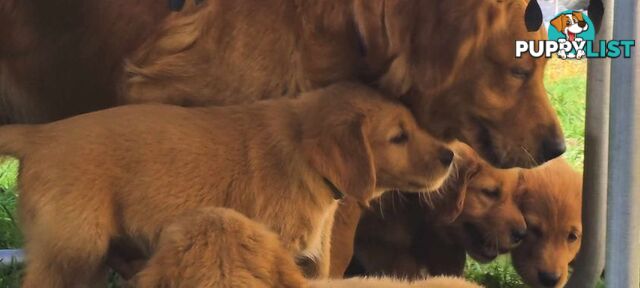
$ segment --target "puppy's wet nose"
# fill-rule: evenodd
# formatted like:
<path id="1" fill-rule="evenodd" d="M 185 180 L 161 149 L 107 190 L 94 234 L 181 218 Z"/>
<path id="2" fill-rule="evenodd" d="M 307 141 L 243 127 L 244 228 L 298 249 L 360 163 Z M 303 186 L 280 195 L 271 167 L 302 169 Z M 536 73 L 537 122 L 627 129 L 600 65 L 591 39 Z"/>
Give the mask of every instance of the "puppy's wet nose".
<path id="1" fill-rule="evenodd" d="M 580 21 L 582 22 L 578 22 L 579 27 L 583 28 L 587 25 L 586 21 Z"/>
<path id="2" fill-rule="evenodd" d="M 538 277 L 541 284 L 546 287 L 555 287 L 559 281 L 561 277 L 562 276 L 558 273 L 551 272 L 545 271 L 539 271 L 538 273 Z"/>
<path id="3" fill-rule="evenodd" d="M 440 148 L 440 149 L 438 152 L 438 158 L 441 163 L 445 166 L 449 166 L 452 162 L 454 155 L 454 153 L 450 150 L 446 148 Z"/>
<path id="4" fill-rule="evenodd" d="M 513 246 L 520 244 L 525 237 L 526 235 L 526 230 L 522 229 L 513 229 L 511 233 L 511 241 Z"/>
<path id="5" fill-rule="evenodd" d="M 555 137 L 551 138 L 548 138 L 543 141 L 542 146 L 542 156 L 545 158 L 542 160 L 547 161 L 553 159 L 561 155 L 565 152 L 566 148 L 565 142 L 562 137 Z"/>

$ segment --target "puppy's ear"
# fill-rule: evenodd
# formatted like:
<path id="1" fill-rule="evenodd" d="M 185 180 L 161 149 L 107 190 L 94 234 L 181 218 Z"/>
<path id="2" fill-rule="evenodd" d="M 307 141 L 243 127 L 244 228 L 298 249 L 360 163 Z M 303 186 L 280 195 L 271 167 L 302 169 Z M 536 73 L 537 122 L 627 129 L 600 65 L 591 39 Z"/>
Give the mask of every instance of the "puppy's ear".
<path id="1" fill-rule="evenodd" d="M 379 87 L 391 95 L 398 96 L 405 94 L 409 90 L 411 82 L 409 75 L 410 66 L 406 55 L 410 49 L 412 26 L 414 19 L 413 1 L 393 0 L 356 0 L 353 5 L 354 21 L 362 42 L 367 63 L 375 71 L 369 71 L 373 74 L 383 74 L 381 78 L 377 79 Z"/>
<path id="2" fill-rule="evenodd" d="M 455 170 L 445 184 L 443 191 L 444 195 L 443 201 L 435 204 L 437 211 L 438 219 L 445 224 L 449 224 L 456 220 L 463 211 L 468 185 L 473 176 L 477 174 L 481 168 L 478 155 L 467 145 L 459 143 L 452 146 L 456 154 L 454 165 Z"/>
<path id="3" fill-rule="evenodd" d="M 552 26 L 558 31 L 562 33 L 563 33 L 566 26 L 564 16 L 563 14 L 559 15 L 555 18 L 550 21 L 551 26 Z"/>
<path id="4" fill-rule="evenodd" d="M 323 177 L 330 181 L 341 192 L 351 196 L 361 202 L 366 203 L 373 195 L 376 183 L 375 172 L 372 153 L 364 132 L 365 117 L 360 115 L 333 128 L 324 135 L 311 139 L 305 139 L 303 145 L 305 154 L 308 158 L 311 166 Z"/>
<path id="5" fill-rule="evenodd" d="M 579 11 L 574 11 L 573 10 L 572 15 L 576 17 L 577 20 L 581 22 L 585 20 L 584 19 L 583 14 Z"/>

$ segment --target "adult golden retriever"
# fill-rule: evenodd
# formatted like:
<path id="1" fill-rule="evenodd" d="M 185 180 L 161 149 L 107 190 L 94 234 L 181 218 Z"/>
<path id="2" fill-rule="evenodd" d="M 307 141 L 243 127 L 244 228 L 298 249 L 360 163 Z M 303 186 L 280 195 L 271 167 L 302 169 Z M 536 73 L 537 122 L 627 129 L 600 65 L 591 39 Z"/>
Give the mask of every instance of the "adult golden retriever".
<path id="1" fill-rule="evenodd" d="M 459 158 L 454 162 L 457 170 L 441 190 L 442 197 L 391 193 L 384 195 L 364 213 L 358 224 L 354 252 L 354 265 L 359 264 L 362 271 L 357 272 L 372 275 L 392 275 L 414 279 L 430 275 L 462 275 L 467 254 L 480 262 L 487 262 L 517 246 L 525 236 L 526 228 L 524 217 L 518 206 L 521 179 L 519 169 L 497 169 L 481 159 L 468 145 L 458 143 L 453 146 Z M 332 251 L 332 259 L 340 259 L 342 254 L 352 254 L 336 245 Z M 338 238 L 346 229 L 339 230 L 336 224 L 333 237 Z M 430 198 L 425 203 L 424 197 Z"/>
<path id="2" fill-rule="evenodd" d="M 572 169 L 564 159 L 558 158 L 534 169 L 524 171 L 524 195 L 522 199 L 522 210 L 528 225 L 528 234 L 520 246 L 512 251 L 513 264 L 525 283 L 532 287 L 565 287 L 569 274 L 569 264 L 574 260 L 581 246 L 582 226 L 581 214 L 582 192 L 582 175 Z"/>
<path id="3" fill-rule="evenodd" d="M 40 126 L 7 126 L 0 128 L 0 152 L 16 155 L 21 159 L 19 212 L 26 243 L 28 261 L 24 287 L 71 287 L 88 283 L 101 276 L 110 243 L 121 238 L 134 242 L 151 252 L 164 225 L 181 213 L 204 206 L 230 207 L 265 224 L 279 234 L 286 248 L 295 256 L 314 259 L 319 277 L 328 275 L 331 225 L 338 200 L 346 194 L 364 203 L 387 190 L 429 191 L 438 188 L 448 174 L 453 152 L 418 128 L 410 112 L 401 105 L 390 101 L 366 86 L 344 83 L 306 94 L 298 99 L 283 99 L 230 107 L 188 108 L 166 105 L 130 105 L 87 114 Z"/>
<path id="4" fill-rule="evenodd" d="M 412 110 L 420 125 L 442 140 L 458 139 L 470 144 L 486 159 L 496 166 L 535 166 L 562 153 L 565 148 L 561 130 L 543 85 L 544 59 L 514 58 L 514 40 L 543 40 L 545 32 L 528 33 L 523 20 L 525 2 L 521 0 L 460 0 L 444 1 L 352 0 L 348 1 L 244 0 L 235 1 L 207 0 L 196 7 L 190 0 L 182 12 L 172 14 L 159 24 L 159 19 L 167 14 L 165 3 L 147 0 L 134 2 L 119 0 L 99 4 L 76 0 L 53 4 L 40 0 L 30 2 L 8 0 L 0 4 L 0 19 L 10 19 L 8 24 L 0 28 L 20 36 L 0 40 L 0 50 L 19 51 L 23 53 L 0 53 L 0 74 L 6 91 L 0 104 L 10 117 L 23 115 L 26 120 L 44 121 L 112 105 L 135 102 L 159 102 L 188 105 L 248 103 L 259 99 L 291 96 L 342 80 L 359 80 L 396 96 Z M 120 66 L 128 55 L 131 62 L 124 77 Z M 124 89 L 117 100 L 115 86 Z M 127 83 L 117 80 L 121 75 Z"/>
<path id="5" fill-rule="evenodd" d="M 288 252 L 283 246 L 277 235 L 264 226 L 231 209 L 223 208 L 204 208 L 192 211 L 180 216 L 164 229 L 160 237 L 158 248 L 144 269 L 131 281 L 134 286 L 142 288 L 170 287 L 229 288 L 234 287 L 243 288 L 247 287 L 256 288 L 306 288 L 337 288 L 342 287 L 361 288 L 474 288 L 479 287 L 461 279 L 449 278 L 436 278 L 412 282 L 382 278 L 356 278 L 345 280 L 306 280 Z"/>

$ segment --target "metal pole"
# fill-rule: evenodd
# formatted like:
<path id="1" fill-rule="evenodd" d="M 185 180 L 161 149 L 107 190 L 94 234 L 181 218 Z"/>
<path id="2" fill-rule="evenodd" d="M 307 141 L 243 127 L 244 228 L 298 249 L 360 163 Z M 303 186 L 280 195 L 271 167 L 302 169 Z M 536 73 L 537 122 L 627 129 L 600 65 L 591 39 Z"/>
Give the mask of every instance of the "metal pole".
<path id="1" fill-rule="evenodd" d="M 636 288 L 640 286 L 640 247 L 636 247 L 640 244 L 640 151 L 636 150 L 640 147 L 640 55 L 638 47 L 634 47 L 631 54 L 631 58 L 620 57 L 612 60 L 611 72 L 610 129 L 607 229 L 606 264 L 606 287 Z M 638 39 L 640 22 L 635 18 L 640 14 L 640 0 L 620 0 L 615 3 L 614 13 L 615 17 L 613 35 L 615 39 Z"/>
<path id="2" fill-rule="evenodd" d="M 581 250 L 573 266 L 573 274 L 566 287 L 575 288 L 595 287 L 604 267 L 606 232 L 607 175 L 609 132 L 609 103 L 611 63 L 609 59 L 588 59 L 586 113 L 584 178 L 582 208 L 583 233 Z M 612 35 L 613 17 L 613 8 L 614 0 L 604 1 L 606 9 L 601 28 L 595 40 L 597 44 L 602 39 L 610 40 Z"/>

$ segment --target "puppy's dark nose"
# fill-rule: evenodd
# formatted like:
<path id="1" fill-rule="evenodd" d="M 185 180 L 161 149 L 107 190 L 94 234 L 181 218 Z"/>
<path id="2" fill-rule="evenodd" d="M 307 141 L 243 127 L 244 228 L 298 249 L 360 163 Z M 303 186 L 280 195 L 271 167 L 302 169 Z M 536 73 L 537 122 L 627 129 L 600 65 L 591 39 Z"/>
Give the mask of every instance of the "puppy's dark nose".
<path id="1" fill-rule="evenodd" d="M 547 161 L 553 159 L 561 155 L 565 152 L 566 148 L 564 139 L 561 137 L 555 137 L 551 138 L 548 138 L 543 141 L 542 146 L 542 156 L 545 158 L 542 160 Z"/>
<path id="2" fill-rule="evenodd" d="M 538 277 L 541 284 L 546 287 L 555 287 L 559 281 L 561 277 L 562 276 L 558 273 L 551 272 L 545 271 L 539 271 L 538 273 Z"/>
<path id="3" fill-rule="evenodd" d="M 452 162 L 454 155 L 454 153 L 450 150 L 446 148 L 440 148 L 440 149 L 438 152 L 438 158 L 441 163 L 445 166 L 448 167 Z"/>
<path id="4" fill-rule="evenodd" d="M 511 241 L 513 246 L 520 244 L 525 237 L 526 235 L 526 229 L 513 229 L 511 233 Z"/>
<path id="5" fill-rule="evenodd" d="M 579 21 L 578 24 L 579 27 L 583 28 L 587 25 L 586 21 Z"/>

